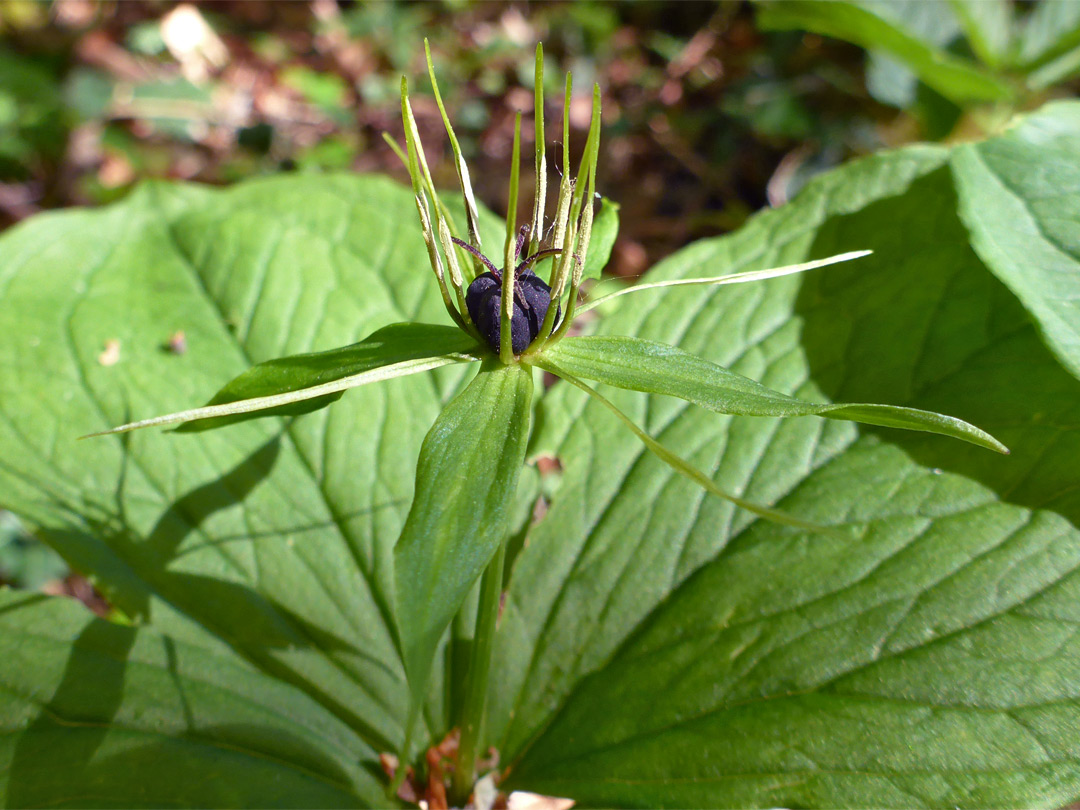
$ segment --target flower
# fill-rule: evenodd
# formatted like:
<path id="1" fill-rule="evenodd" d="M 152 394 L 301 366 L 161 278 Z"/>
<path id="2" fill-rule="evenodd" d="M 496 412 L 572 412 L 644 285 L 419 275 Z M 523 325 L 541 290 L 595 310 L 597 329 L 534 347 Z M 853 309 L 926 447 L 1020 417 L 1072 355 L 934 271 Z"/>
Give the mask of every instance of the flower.
<path id="1" fill-rule="evenodd" d="M 474 194 L 469 172 L 438 88 L 429 46 L 424 42 L 430 79 L 451 145 L 468 223 L 468 242 L 458 236 L 448 212 L 436 193 L 411 107 L 407 80 L 402 77 L 401 100 L 406 150 L 387 138 L 409 171 L 425 244 L 447 311 L 456 323 L 475 337 L 488 343 L 504 363 L 516 362 L 522 354 L 536 354 L 563 336 L 572 320 L 592 236 L 596 174 L 599 149 L 601 98 L 599 87 L 594 85 L 592 115 L 587 140 L 576 179 L 568 169 L 561 174 L 553 221 L 548 228 L 546 217 L 547 189 L 543 89 L 543 51 L 539 44 L 536 51 L 535 100 L 535 174 L 533 210 L 529 225 L 516 229 L 521 129 L 521 112 L 515 118 L 508 210 L 502 269 L 483 254 Z M 563 122 L 563 166 L 569 167 L 569 109 L 573 77 L 566 75 Z M 474 274 L 466 290 L 457 250 L 469 253 Z M 547 283 L 536 275 L 533 264 L 552 257 L 551 274 Z M 556 327 L 564 292 L 567 300 L 567 317 Z M 551 233 L 550 244 L 542 246 L 543 234 Z M 515 278 L 513 285 L 503 285 L 503 276 Z M 553 311 L 548 305 L 553 299 L 557 304 Z"/>
<path id="2" fill-rule="evenodd" d="M 1004 453 L 1008 450 L 990 435 L 956 418 L 890 405 L 817 403 L 795 399 L 675 347 L 630 337 L 567 337 L 575 316 L 621 295 L 683 285 L 722 285 L 766 280 L 864 256 L 870 251 L 855 251 L 799 264 L 715 277 L 646 282 L 580 303 L 578 294 L 588 266 L 598 271 L 608 256 L 589 254 L 594 237 L 596 168 L 599 156 L 600 88 L 594 85 L 592 117 L 578 174 L 562 173 L 552 222 L 545 215 L 547 188 L 543 111 L 543 52 L 536 47 L 535 116 L 536 145 L 533 212 L 529 224 L 517 229 L 521 113 L 516 114 L 503 261 L 500 267 L 483 253 L 477 208 L 469 174 L 436 81 L 430 51 L 426 46 L 429 74 L 455 160 L 466 218 L 467 240 L 458 234 L 446 205 L 436 193 L 409 100 L 407 79 L 402 78 L 401 97 L 406 149 L 384 136 L 409 170 L 422 235 L 441 296 L 454 327 L 412 323 L 387 326 L 357 344 L 323 352 L 273 360 L 255 366 L 223 387 L 206 406 L 131 423 L 93 436 L 181 422 L 181 430 L 199 431 L 265 415 L 299 415 L 331 404 L 349 388 L 454 363 L 497 360 L 506 365 L 538 366 L 583 390 L 619 418 L 659 458 L 712 493 L 768 519 L 817 531 L 828 530 L 720 490 L 710 477 L 658 443 L 584 379 L 638 391 L 677 397 L 721 413 L 756 416 L 820 416 L 940 433 Z M 569 105 L 573 80 L 566 75 L 562 132 L 563 166 L 569 166 Z M 609 252 L 617 222 L 612 212 L 603 222 L 609 232 L 605 250 Z M 537 265 L 551 259 L 548 282 L 536 272 Z"/>

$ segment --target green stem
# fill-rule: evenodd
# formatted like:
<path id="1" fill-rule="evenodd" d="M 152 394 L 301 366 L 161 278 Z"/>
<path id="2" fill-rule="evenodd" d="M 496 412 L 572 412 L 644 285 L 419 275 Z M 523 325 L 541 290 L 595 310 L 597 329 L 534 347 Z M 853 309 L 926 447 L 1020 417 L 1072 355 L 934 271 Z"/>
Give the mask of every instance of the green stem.
<path id="1" fill-rule="evenodd" d="M 480 584 L 479 578 L 469 593 L 468 597 L 454 617 L 448 653 L 448 668 L 450 675 L 447 679 L 446 704 L 448 708 L 447 728 L 461 728 L 464 722 L 464 709 L 469 682 L 468 677 L 477 624 Z"/>
<path id="2" fill-rule="evenodd" d="M 526 257 L 535 254 L 540 248 L 540 243 L 543 237 L 547 188 L 546 165 L 546 150 L 544 141 L 543 54 L 542 45 L 538 42 L 536 50 L 536 57 L 534 73 L 534 110 L 535 156 L 534 201 L 530 240 Z"/>
<path id="3" fill-rule="evenodd" d="M 513 360 L 511 336 L 511 323 L 513 311 L 516 280 L 514 276 L 514 267 L 516 263 L 514 252 L 516 241 L 516 220 L 519 182 L 521 115 L 520 111 L 515 118 L 510 185 L 506 226 L 507 227 L 503 262 L 500 320 L 500 357 L 503 363 L 509 365 Z"/>
<path id="4" fill-rule="evenodd" d="M 551 246 L 572 251 L 567 235 L 570 229 L 569 214 L 572 197 L 572 186 L 569 168 L 569 122 L 572 91 L 572 75 L 567 73 L 565 82 L 563 112 L 563 172 L 556 207 L 554 238 Z M 554 329 L 554 319 L 558 308 L 558 300 L 561 293 L 559 274 L 564 265 L 560 259 L 552 261 L 552 267 L 549 279 L 553 305 L 549 307 L 539 332 L 527 351 L 543 347 Z"/>
<path id="5" fill-rule="evenodd" d="M 399 757 L 398 766 L 386 794 L 392 799 L 396 800 L 398 791 L 403 783 L 408 769 L 414 732 L 420 717 L 421 702 L 414 698 L 410 702 L 410 706 L 406 722 L 404 742 Z"/>
<path id="6" fill-rule="evenodd" d="M 478 213 L 468 168 L 463 157 L 459 143 L 445 108 L 437 82 L 429 42 L 425 37 L 425 53 L 429 75 L 437 104 L 451 145 L 458 177 L 464 200 L 468 224 L 469 240 L 477 249 L 482 249 L 478 220 Z M 476 270 L 475 275 L 483 271 L 482 267 L 473 256 Z"/>
<path id="7" fill-rule="evenodd" d="M 463 719 L 459 744 L 459 756 L 458 765 L 453 775 L 452 794 L 456 806 L 465 806 L 473 787 L 478 749 L 481 737 L 494 641 L 501 597 L 506 547 L 504 539 L 482 578 L 476 629 L 472 649 L 465 702 L 461 715 Z"/>

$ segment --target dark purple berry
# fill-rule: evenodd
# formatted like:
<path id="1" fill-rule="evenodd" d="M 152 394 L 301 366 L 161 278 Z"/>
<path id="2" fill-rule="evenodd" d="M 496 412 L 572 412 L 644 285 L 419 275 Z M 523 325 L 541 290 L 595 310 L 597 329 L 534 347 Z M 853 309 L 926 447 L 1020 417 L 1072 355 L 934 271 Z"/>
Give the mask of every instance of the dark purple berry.
<path id="1" fill-rule="evenodd" d="M 511 317 L 511 348 L 516 355 L 522 353 L 539 333 L 550 304 L 550 287 L 526 267 L 518 276 L 515 287 L 515 299 Z M 471 318 L 481 334 L 496 352 L 500 352 L 501 326 L 501 300 L 502 286 L 500 278 L 492 272 L 485 272 L 477 277 L 468 288 L 466 295 L 466 304 Z M 561 307 L 556 314 L 555 323 L 558 323 Z"/>

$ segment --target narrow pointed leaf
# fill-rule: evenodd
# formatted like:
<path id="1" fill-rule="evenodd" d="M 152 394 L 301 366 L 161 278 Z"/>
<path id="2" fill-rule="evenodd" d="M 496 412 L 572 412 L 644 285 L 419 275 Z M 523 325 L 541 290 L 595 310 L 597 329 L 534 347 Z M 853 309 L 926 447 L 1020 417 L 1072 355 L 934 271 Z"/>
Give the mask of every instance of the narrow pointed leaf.
<path id="1" fill-rule="evenodd" d="M 484 366 L 467 388 L 446 406 L 424 440 L 417 465 L 415 498 L 393 553 L 398 624 L 406 670 L 414 698 L 425 694 L 428 675 L 440 637 L 507 533 L 529 432 L 533 376 L 518 364 L 506 366 L 492 362 Z"/>
<path id="2" fill-rule="evenodd" d="M 1006 0 L 950 0 L 950 4 L 974 52 L 982 62 L 994 68 L 998 67 L 1010 48 L 1012 35 L 1016 27 L 1011 4 Z"/>
<path id="3" fill-rule="evenodd" d="M 544 118 L 544 79 L 543 72 L 544 64 L 542 44 L 538 42 L 535 54 L 534 81 L 534 189 L 533 212 L 530 222 L 530 237 L 527 256 L 537 252 L 544 237 L 546 204 L 547 198 L 547 169 Z"/>
<path id="4" fill-rule="evenodd" d="M 424 41 L 426 59 L 430 80 L 440 114 L 450 142 L 460 186 L 464 202 L 468 225 L 469 241 L 478 248 L 482 248 L 478 211 L 468 167 L 463 157 L 460 145 L 444 105 L 437 82 L 429 43 L 426 37 Z"/>
<path id="5" fill-rule="evenodd" d="M 877 425 L 938 433 L 967 441 L 1005 454 L 1008 450 L 989 434 L 959 419 L 912 408 L 873 404 L 847 404 L 813 403 L 774 391 L 759 383 L 676 347 L 632 337 L 589 336 L 568 338 L 548 348 L 536 361 L 537 365 L 558 375 L 569 374 L 631 390 L 677 397 L 720 413 L 740 415 L 776 417 L 813 415 Z"/>
<path id="6" fill-rule="evenodd" d="M 503 277 L 509 278 L 516 263 L 514 252 L 517 235 L 516 223 L 520 168 L 520 150 L 521 114 L 519 111 L 515 117 L 510 179 L 504 248 Z M 503 363 L 509 365 L 513 357 L 512 345 L 511 321 L 514 308 L 514 294 L 515 284 L 507 283 L 501 286 L 500 321 L 500 342 L 499 353 Z"/>
<path id="7" fill-rule="evenodd" d="M 602 114 L 602 103 L 599 85 L 594 82 L 590 126 L 573 193 L 566 244 L 572 246 L 572 250 L 566 250 L 559 258 L 560 284 L 552 289 L 552 300 L 561 299 L 566 278 L 566 269 L 570 268 L 570 285 L 566 303 L 566 309 L 562 322 L 552 335 L 552 340 L 559 340 L 564 336 L 574 320 L 584 268 L 582 263 L 587 260 L 595 209 L 594 205 L 596 170 L 599 157 L 600 125 Z M 535 344 L 544 339 L 547 332 L 546 323 L 552 312 L 550 307 Z"/>
<path id="8" fill-rule="evenodd" d="M 111 435 L 148 427 L 181 423 L 185 431 L 202 431 L 265 416 L 301 415 L 326 407 L 341 397 L 346 390 L 375 382 L 418 373 L 454 363 L 473 362 L 486 353 L 471 337 L 455 327 L 403 323 L 386 327 L 359 343 L 337 349 L 270 360 L 251 368 L 228 384 L 205 406 L 129 423 L 91 436 Z"/>
<path id="9" fill-rule="evenodd" d="M 383 327 L 358 343 L 331 350 L 276 358 L 256 365 L 227 384 L 206 403 L 208 407 L 295 392 L 350 378 L 382 368 L 418 361 L 449 358 L 459 355 L 477 358 L 485 350 L 458 327 L 415 323 L 400 323 Z M 181 432 L 205 430 L 248 419 L 273 415 L 297 415 L 317 410 L 340 398 L 347 389 L 337 392 L 255 412 L 200 420 L 177 428 Z"/>
<path id="10" fill-rule="evenodd" d="M 1042 0 L 1033 9 L 1021 33 L 1016 61 L 1025 69 L 1041 66 L 1080 44 L 1080 6 L 1072 0 Z"/>
<path id="11" fill-rule="evenodd" d="M 1062 82 L 1080 73 L 1080 45 L 1042 66 L 1028 75 L 1027 80 L 1028 87 L 1036 91 L 1044 90 Z"/>
<path id="12" fill-rule="evenodd" d="M 563 379 L 582 390 L 605 407 L 613 414 L 658 458 L 677 472 L 693 481 L 713 495 L 729 502 L 758 516 L 779 524 L 822 533 L 830 533 L 831 529 L 814 523 L 796 518 L 779 511 L 748 501 L 720 488 L 704 473 L 654 439 L 608 399 L 595 390 L 569 374 L 561 374 Z"/>
<path id="13" fill-rule="evenodd" d="M 464 329 L 468 329 L 464 317 L 454 304 L 448 287 L 442 259 L 437 246 L 436 230 L 443 231 L 445 225 L 443 221 L 448 215 L 435 189 L 409 99 L 407 80 L 403 75 L 401 82 L 401 111 L 407 146 L 407 166 L 414 192 L 416 208 L 431 267 L 436 277 L 445 308 L 453 321 Z M 460 279 L 451 274 L 451 282 L 459 302 L 463 297 Z M 444 242 L 444 248 L 449 252 L 449 245 Z"/>
<path id="14" fill-rule="evenodd" d="M 377 368 L 331 382 L 292 392 L 187 410 L 141 420 L 81 437 L 88 438 L 125 433 L 145 428 L 179 424 L 195 424 L 194 431 L 222 427 L 233 422 L 269 415 L 298 415 L 322 408 L 337 400 L 345 390 L 368 384 L 424 372 L 454 363 L 471 362 L 478 358 L 452 355 L 409 361 Z M 305 407 L 308 402 L 316 403 L 315 407 Z M 202 421 L 211 422 L 207 427 L 202 426 Z"/>

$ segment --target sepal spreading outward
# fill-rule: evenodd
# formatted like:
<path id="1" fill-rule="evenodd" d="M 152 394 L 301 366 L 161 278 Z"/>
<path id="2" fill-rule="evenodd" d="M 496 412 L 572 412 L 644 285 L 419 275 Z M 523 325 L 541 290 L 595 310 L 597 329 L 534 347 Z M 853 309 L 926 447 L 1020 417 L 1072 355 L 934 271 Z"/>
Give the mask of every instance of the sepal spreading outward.
<path id="1" fill-rule="evenodd" d="M 660 444 L 583 379 L 630 390 L 676 397 L 720 413 L 767 417 L 812 415 L 943 434 L 1000 452 L 1008 452 L 1000 442 L 979 429 L 953 417 L 890 405 L 816 403 L 794 398 L 676 348 L 627 337 L 566 337 L 575 316 L 623 294 L 683 285 L 722 285 L 772 279 L 867 255 L 868 251 L 856 251 L 793 265 L 716 277 L 647 282 L 578 304 L 583 282 L 598 275 L 611 251 L 618 225 L 617 206 L 604 200 L 594 217 L 596 171 L 599 152 L 600 92 L 593 88 L 592 119 L 576 178 L 569 171 L 569 110 L 572 85 L 568 75 L 563 107 L 562 171 L 552 221 L 545 215 L 547 186 L 543 120 L 542 50 L 537 48 L 535 180 L 532 217 L 519 231 L 516 224 L 521 117 L 516 122 L 505 246 L 500 267 L 483 253 L 477 208 L 469 174 L 438 90 L 429 51 L 429 73 L 454 156 L 467 223 L 464 239 L 435 189 L 403 79 L 401 101 L 406 148 L 387 139 L 409 170 L 422 236 L 443 303 L 454 326 L 396 323 L 349 347 L 260 363 L 225 386 L 206 406 L 123 425 L 104 434 L 158 425 L 181 424 L 190 431 L 213 428 L 260 416 L 296 416 L 329 405 L 351 387 L 458 363 L 483 361 L 480 373 L 444 410 L 425 440 L 418 465 L 414 503 L 395 550 L 396 629 L 413 699 L 409 733 L 425 696 L 433 658 L 447 626 L 505 538 L 508 509 L 528 442 L 533 365 L 563 378 L 612 411 L 657 457 L 710 492 L 761 517 L 801 531 L 833 533 L 837 531 L 747 500 L 719 488 L 710 476 Z"/>

